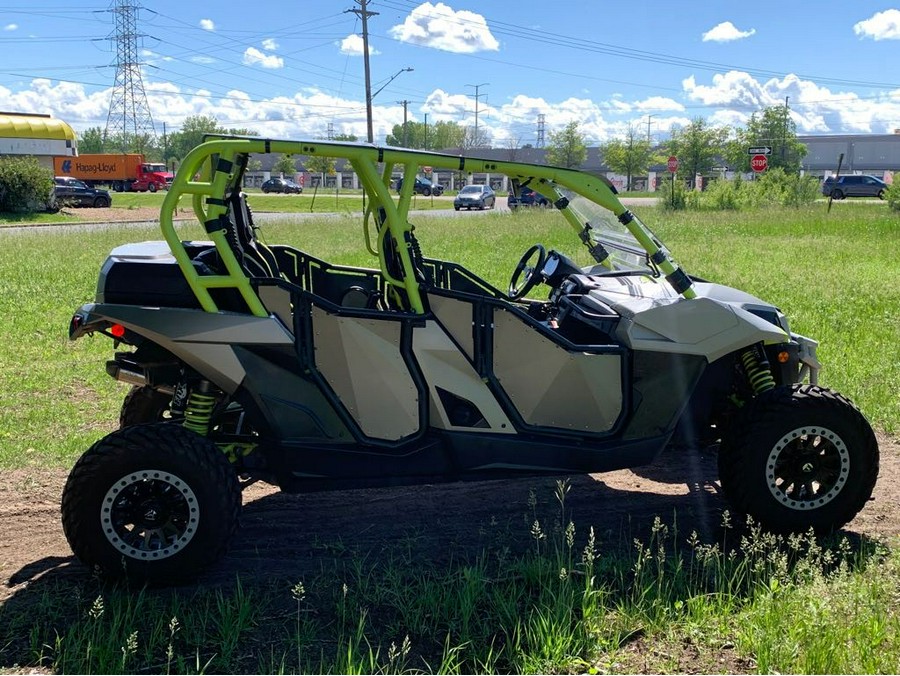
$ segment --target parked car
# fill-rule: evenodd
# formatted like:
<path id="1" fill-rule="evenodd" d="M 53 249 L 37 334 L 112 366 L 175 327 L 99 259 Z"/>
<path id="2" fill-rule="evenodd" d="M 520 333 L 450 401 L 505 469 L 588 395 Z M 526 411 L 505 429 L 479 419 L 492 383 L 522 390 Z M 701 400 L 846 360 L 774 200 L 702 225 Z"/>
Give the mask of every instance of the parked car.
<path id="1" fill-rule="evenodd" d="M 427 178 L 416 176 L 413 191 L 416 194 L 420 194 L 424 196 L 438 196 L 442 195 L 444 189 L 440 184 L 434 183 Z M 402 176 L 396 183 L 396 189 L 398 193 L 401 191 L 403 182 Z"/>
<path id="2" fill-rule="evenodd" d="M 496 197 L 492 188 L 487 185 L 467 185 L 461 189 L 454 199 L 454 209 L 457 211 L 464 207 L 469 210 L 473 208 L 477 208 L 481 210 L 488 208 L 494 209 Z"/>
<path id="3" fill-rule="evenodd" d="M 507 201 L 507 205 L 510 210 L 514 210 L 520 207 L 529 207 L 533 206 L 542 207 L 546 207 L 550 206 L 550 201 L 543 195 L 527 187 L 520 188 L 518 196 L 513 192 L 510 192 Z"/>
<path id="4" fill-rule="evenodd" d="M 877 197 L 884 200 L 888 185 L 879 178 L 869 175 L 845 175 L 837 178 L 829 177 L 822 183 L 822 194 L 840 200 L 846 197 Z"/>
<path id="5" fill-rule="evenodd" d="M 54 198 L 57 205 L 62 206 L 107 208 L 111 206 L 111 197 L 108 191 L 91 187 L 79 179 L 68 177 L 54 177 Z"/>
<path id="6" fill-rule="evenodd" d="M 281 178 L 270 178 L 261 185 L 261 189 L 263 193 L 290 193 L 299 194 L 303 192 L 303 187 L 292 180 Z"/>

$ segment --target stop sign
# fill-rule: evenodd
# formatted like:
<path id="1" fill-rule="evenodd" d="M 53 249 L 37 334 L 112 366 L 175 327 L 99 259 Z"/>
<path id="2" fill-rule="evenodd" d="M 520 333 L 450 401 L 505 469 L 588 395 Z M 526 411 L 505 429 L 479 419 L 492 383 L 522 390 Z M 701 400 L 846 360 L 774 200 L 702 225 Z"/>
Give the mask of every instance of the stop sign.
<path id="1" fill-rule="evenodd" d="M 668 171 L 672 173 L 676 172 L 678 168 L 678 160 L 676 156 L 669 156 L 667 162 Z"/>
<path id="2" fill-rule="evenodd" d="M 762 154 L 757 154 L 752 157 L 750 162 L 752 170 L 758 173 L 762 172 L 766 170 L 768 165 L 768 161 L 766 156 Z"/>

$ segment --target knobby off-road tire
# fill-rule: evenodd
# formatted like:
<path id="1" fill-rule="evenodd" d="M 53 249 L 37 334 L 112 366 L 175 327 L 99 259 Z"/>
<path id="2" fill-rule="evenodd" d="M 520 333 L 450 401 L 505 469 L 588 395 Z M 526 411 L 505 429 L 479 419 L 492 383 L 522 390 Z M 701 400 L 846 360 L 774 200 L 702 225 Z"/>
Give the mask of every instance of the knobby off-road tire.
<path id="1" fill-rule="evenodd" d="M 156 390 L 148 386 L 134 386 L 125 397 L 120 413 L 120 429 L 140 424 L 170 420 L 169 409 L 171 401 L 171 396 Z"/>
<path id="2" fill-rule="evenodd" d="M 870 498 L 879 471 L 879 453 L 875 436 L 867 420 L 848 399 L 825 388 L 808 385 L 796 385 L 791 388 L 777 388 L 761 395 L 740 414 L 722 440 L 718 458 L 720 478 L 726 497 L 739 512 L 752 516 L 767 530 L 778 533 L 802 532 L 812 528 L 819 533 L 826 533 L 840 528 L 852 519 Z"/>
<path id="3" fill-rule="evenodd" d="M 222 557 L 237 525 L 241 502 L 241 493 L 236 473 L 222 452 L 210 441 L 180 426 L 165 422 L 131 427 L 114 432 L 94 444 L 78 461 L 69 476 L 62 497 L 62 524 L 67 539 L 76 557 L 106 578 L 127 578 L 135 583 L 170 584 L 191 578 Z"/>

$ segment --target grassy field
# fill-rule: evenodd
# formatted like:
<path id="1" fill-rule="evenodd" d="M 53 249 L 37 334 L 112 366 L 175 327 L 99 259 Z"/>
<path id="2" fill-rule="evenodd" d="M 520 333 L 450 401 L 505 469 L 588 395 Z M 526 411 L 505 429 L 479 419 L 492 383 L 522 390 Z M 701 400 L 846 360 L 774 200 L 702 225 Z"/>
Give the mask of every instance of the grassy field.
<path id="1" fill-rule="evenodd" d="M 110 589 L 90 580 L 49 585 L 29 604 L 6 603 L 0 610 L 0 665 L 83 673 L 156 672 L 370 673 L 590 672 L 892 673 L 900 662 L 900 559 L 894 549 L 864 543 L 822 543 L 810 538 L 778 540 L 750 530 L 721 542 L 701 542 L 661 520 L 650 540 L 636 543 L 630 551 L 607 549 L 585 524 L 571 523 L 566 509 L 567 483 L 559 483 L 554 495 L 536 498 L 557 507 L 551 516 L 534 514 L 531 498 L 522 508 L 524 525 L 505 536 L 531 545 L 518 554 L 505 553 L 501 542 L 477 556 L 456 560 L 412 558 L 402 543 L 384 543 L 388 553 L 373 562 L 351 544 L 319 573 L 301 580 L 242 580 L 225 587 L 180 593 Z M 894 436 L 900 433 L 900 296 L 896 288 L 900 267 L 895 256 L 900 220 L 875 204 L 851 209 L 774 210 L 731 214 L 665 214 L 652 208 L 639 210 L 690 273 L 743 289 L 778 304 L 792 321 L 792 329 L 821 341 L 822 381 L 852 397 L 878 428 Z M 157 231 L 123 226 L 99 231 L 0 233 L 0 311 L 0 466 L 7 468 L 66 467 L 95 440 L 114 428 L 124 389 L 104 374 L 103 363 L 112 355 L 111 343 L 102 337 L 69 343 L 66 330 L 72 311 L 93 297 L 98 268 L 111 248 L 121 243 L 160 238 Z M 528 212 L 447 219 L 429 215 L 415 222 L 425 256 L 458 260 L 503 288 L 520 254 L 535 241 L 587 260 L 579 244 L 555 212 Z M 290 243 L 337 263 L 374 266 L 361 245 L 359 219 L 330 218 L 265 226 L 266 241 Z M 202 229 L 180 224 L 184 238 L 203 238 Z"/>

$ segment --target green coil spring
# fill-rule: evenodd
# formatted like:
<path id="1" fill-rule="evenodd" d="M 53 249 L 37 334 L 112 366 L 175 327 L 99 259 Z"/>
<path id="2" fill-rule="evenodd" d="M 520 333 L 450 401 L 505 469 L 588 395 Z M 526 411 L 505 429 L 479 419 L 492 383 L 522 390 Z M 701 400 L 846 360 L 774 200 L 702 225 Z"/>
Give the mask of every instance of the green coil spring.
<path id="1" fill-rule="evenodd" d="M 775 388 L 775 382 L 767 361 L 763 360 L 761 361 L 757 349 L 752 347 L 741 354 L 741 360 L 748 378 L 755 394 L 758 395 Z"/>
<path id="2" fill-rule="evenodd" d="M 193 391 L 189 396 L 185 411 L 183 426 L 201 435 L 206 436 L 209 430 L 212 414 L 216 404 L 216 398 L 211 395 Z"/>

